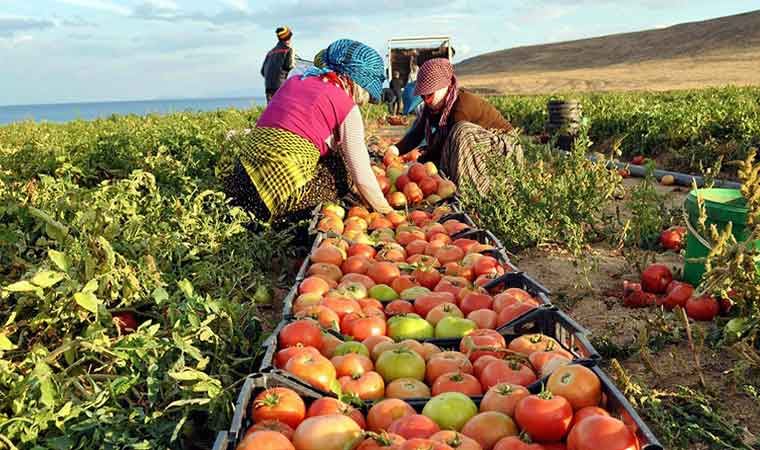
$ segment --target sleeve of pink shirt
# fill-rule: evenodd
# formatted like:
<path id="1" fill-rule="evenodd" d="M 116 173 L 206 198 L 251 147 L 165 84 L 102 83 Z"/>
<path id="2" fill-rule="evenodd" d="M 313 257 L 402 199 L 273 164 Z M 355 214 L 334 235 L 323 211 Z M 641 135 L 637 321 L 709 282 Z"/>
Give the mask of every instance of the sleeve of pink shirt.
<path id="1" fill-rule="evenodd" d="M 347 168 L 362 197 L 369 203 L 373 210 L 384 214 L 393 211 L 383 194 L 376 177 L 372 170 L 368 151 L 364 139 L 364 129 L 363 122 L 359 108 L 354 106 L 340 125 L 340 149 L 346 162 Z"/>

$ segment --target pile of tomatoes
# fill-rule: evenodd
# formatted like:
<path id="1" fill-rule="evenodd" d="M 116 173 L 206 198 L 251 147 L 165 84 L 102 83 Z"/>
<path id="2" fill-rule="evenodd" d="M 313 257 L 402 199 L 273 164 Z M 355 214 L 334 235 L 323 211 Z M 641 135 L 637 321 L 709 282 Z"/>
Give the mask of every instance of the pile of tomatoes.
<path id="1" fill-rule="evenodd" d="M 402 399 L 386 397 L 373 403 L 354 403 L 336 398 L 326 397 L 305 401 L 298 393 L 287 387 L 274 387 L 258 392 L 248 408 L 252 423 L 236 450 L 420 450 L 425 449 L 448 450 L 543 450 L 556 449 L 579 450 L 603 449 L 610 450 L 635 450 L 640 448 L 636 435 L 636 425 L 613 418 L 604 407 L 607 400 L 601 382 L 594 371 L 581 365 L 567 365 L 559 368 L 549 377 L 543 390 L 530 390 L 522 386 L 505 382 L 495 384 L 477 401 L 459 392 L 444 392 L 418 404 L 417 409 Z"/>
<path id="2" fill-rule="evenodd" d="M 731 299 L 723 299 L 719 300 L 709 294 L 695 295 L 695 289 L 691 284 L 674 279 L 672 271 L 664 264 L 651 264 L 642 272 L 641 283 L 624 281 L 623 292 L 623 302 L 626 306 L 635 308 L 653 306 L 661 306 L 668 310 L 679 307 L 684 308 L 688 317 L 700 321 L 712 321 L 717 315 L 727 313 L 731 307 Z"/>

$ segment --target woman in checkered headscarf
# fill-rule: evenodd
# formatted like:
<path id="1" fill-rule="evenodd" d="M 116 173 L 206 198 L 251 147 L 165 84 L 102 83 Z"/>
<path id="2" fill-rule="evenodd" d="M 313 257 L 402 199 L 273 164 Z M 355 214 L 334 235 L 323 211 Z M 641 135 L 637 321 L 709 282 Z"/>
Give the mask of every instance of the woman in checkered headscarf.
<path id="1" fill-rule="evenodd" d="M 343 39 L 334 42 L 323 51 L 321 59 L 321 67 L 311 67 L 303 75 L 290 77 L 275 94 L 250 133 L 238 134 L 234 144 L 239 152 L 239 159 L 233 174 L 225 183 L 227 193 L 240 205 L 252 211 L 259 220 L 280 225 L 307 219 L 315 206 L 326 201 L 335 201 L 349 192 L 352 181 L 358 192 L 376 212 L 386 213 L 392 210 L 385 198 L 370 165 L 369 155 L 365 144 L 363 123 L 359 106 L 371 98 L 379 99 L 385 77 L 383 60 L 376 51 L 357 41 Z"/>
<path id="2" fill-rule="evenodd" d="M 422 96 L 424 107 L 422 113 L 402 140 L 389 150 L 397 154 L 404 154 L 419 146 L 424 139 L 426 144 L 421 161 L 434 161 L 455 183 L 471 182 L 482 195 L 488 192 L 487 165 L 491 158 L 513 153 L 519 158 L 522 153 L 511 126 L 493 106 L 478 96 L 460 88 L 453 67 L 447 58 L 433 58 L 424 63 L 419 70 L 414 94 Z"/>

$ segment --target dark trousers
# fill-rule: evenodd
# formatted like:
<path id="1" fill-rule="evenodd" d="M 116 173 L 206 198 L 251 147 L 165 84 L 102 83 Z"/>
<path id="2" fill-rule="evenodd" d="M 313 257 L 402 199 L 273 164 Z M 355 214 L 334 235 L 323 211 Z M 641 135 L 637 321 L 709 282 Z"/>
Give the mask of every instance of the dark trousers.
<path id="1" fill-rule="evenodd" d="M 276 92 L 276 88 L 275 90 L 266 90 L 266 94 L 265 92 L 267 104 L 269 103 Z"/>

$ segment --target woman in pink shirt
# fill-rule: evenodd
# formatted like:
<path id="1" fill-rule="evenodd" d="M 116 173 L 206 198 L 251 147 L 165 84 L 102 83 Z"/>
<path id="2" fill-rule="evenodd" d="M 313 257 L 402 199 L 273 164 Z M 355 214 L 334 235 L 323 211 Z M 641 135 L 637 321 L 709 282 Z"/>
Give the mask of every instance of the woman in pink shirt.
<path id="1" fill-rule="evenodd" d="M 343 39 L 332 43 L 325 51 L 323 57 L 324 68 L 312 68 L 303 75 L 289 78 L 276 93 L 251 132 L 239 140 L 240 154 L 234 173 L 226 182 L 226 190 L 240 205 L 252 211 L 259 220 L 280 225 L 307 219 L 315 206 L 322 202 L 336 200 L 348 193 L 352 183 L 371 208 L 380 213 L 392 211 L 372 171 L 364 137 L 364 128 L 359 106 L 371 98 L 380 99 L 384 77 L 383 60 L 376 51 L 359 42 Z"/>

